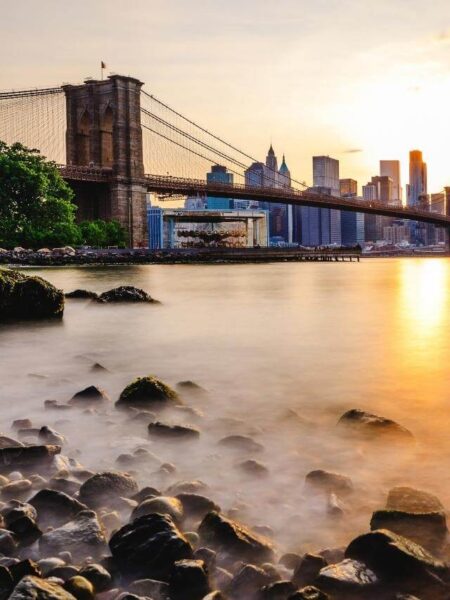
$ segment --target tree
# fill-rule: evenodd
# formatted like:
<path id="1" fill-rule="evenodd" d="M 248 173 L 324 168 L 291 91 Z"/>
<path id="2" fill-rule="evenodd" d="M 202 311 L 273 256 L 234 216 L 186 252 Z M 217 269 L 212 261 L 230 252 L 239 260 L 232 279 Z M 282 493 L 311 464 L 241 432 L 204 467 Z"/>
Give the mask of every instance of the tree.
<path id="1" fill-rule="evenodd" d="M 0 140 L 0 246 L 11 247 L 19 245 L 38 247 L 44 245 L 55 245 L 76 243 L 79 239 L 79 231 L 75 223 L 76 206 L 72 202 L 74 193 L 61 176 L 55 163 L 47 161 L 37 150 L 31 150 L 18 143 L 10 146 Z"/>
<path id="2" fill-rule="evenodd" d="M 125 247 L 126 243 L 126 234 L 124 228 L 116 221 L 110 221 L 97 220 L 93 221 L 82 221 L 79 226 L 83 243 L 93 246 L 114 246 Z"/>

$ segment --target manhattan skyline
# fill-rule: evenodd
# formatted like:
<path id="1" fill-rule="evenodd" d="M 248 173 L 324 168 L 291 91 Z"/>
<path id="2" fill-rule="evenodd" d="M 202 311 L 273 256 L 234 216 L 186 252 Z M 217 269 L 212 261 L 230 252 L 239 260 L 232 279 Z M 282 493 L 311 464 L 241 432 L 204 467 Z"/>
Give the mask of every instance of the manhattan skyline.
<path id="1" fill-rule="evenodd" d="M 300 180 L 312 181 L 311 156 L 327 155 L 340 159 L 341 175 L 365 182 L 377 169 L 379 160 L 399 159 L 402 164 L 402 172 L 406 174 L 409 150 L 419 147 L 428 158 L 430 190 L 439 191 L 450 179 L 446 141 L 450 133 L 450 124 L 445 117 L 450 83 L 450 7 L 446 1 L 438 0 L 430 12 L 424 0 L 390 3 L 384 0 L 369 8 L 353 0 L 342 2 L 312 2 L 284 0 L 275 7 L 262 6 L 252 0 L 242 3 L 230 1 L 225 12 L 218 2 L 138 1 L 131 6 L 99 0 L 92 5 L 83 0 L 75 5 L 43 0 L 40 11 L 31 11 L 23 0 L 3 7 L 0 34 L 7 52 L 0 53 L 0 89 L 4 89 L 82 81 L 87 76 L 99 77 L 100 60 L 107 62 L 107 71 L 134 75 L 146 82 L 147 89 L 177 106 L 183 111 L 263 158 L 268 138 L 289 157 L 290 168 Z"/>

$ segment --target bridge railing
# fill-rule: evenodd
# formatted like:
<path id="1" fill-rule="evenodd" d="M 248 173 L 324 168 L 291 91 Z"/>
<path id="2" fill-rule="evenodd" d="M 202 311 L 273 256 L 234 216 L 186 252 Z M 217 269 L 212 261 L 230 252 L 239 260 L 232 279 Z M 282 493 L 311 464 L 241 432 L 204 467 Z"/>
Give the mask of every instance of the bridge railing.
<path id="1" fill-rule="evenodd" d="M 103 181 L 108 182 L 111 178 L 113 171 L 111 168 L 98 167 L 94 166 L 68 165 L 61 164 L 57 166 L 63 177 L 71 179 L 94 181 Z"/>

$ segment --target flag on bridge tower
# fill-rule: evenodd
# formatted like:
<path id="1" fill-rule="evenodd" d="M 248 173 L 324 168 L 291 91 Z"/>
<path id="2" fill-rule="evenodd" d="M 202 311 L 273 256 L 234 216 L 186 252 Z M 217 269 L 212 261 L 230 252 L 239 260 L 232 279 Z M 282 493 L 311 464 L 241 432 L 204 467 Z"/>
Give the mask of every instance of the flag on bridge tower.
<path id="1" fill-rule="evenodd" d="M 103 74 L 104 68 L 105 70 L 107 66 L 105 62 L 103 61 L 101 61 L 101 80 L 103 80 Z"/>

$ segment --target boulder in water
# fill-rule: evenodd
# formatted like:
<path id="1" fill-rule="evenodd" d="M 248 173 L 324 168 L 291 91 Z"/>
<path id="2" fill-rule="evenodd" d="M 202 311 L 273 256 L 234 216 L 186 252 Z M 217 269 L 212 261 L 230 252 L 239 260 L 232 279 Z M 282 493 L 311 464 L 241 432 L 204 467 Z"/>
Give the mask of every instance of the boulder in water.
<path id="1" fill-rule="evenodd" d="M 148 514 L 156 513 L 169 515 L 176 523 L 180 523 L 184 517 L 183 506 L 180 500 L 174 497 L 166 496 L 155 496 L 157 497 L 148 498 L 139 504 L 132 512 L 131 518 L 135 519 Z"/>
<path id="2" fill-rule="evenodd" d="M 21 579 L 14 589 L 10 598 L 13 600 L 76 600 L 74 596 L 58 584 L 32 575 L 28 575 Z"/>
<path id="3" fill-rule="evenodd" d="M 50 467 L 53 463 L 55 458 L 61 451 L 61 446 L 57 445 L 34 445 L 27 446 L 0 448 L 0 473 L 8 473 L 14 470 L 39 472 L 46 468 Z"/>
<path id="4" fill-rule="evenodd" d="M 116 501 L 121 497 L 129 498 L 138 492 L 139 488 L 133 477 L 126 473 L 108 471 L 95 474 L 84 482 L 79 491 L 79 495 L 80 501 L 86 503 L 87 505 L 95 508 L 104 505 L 110 507 L 115 505 Z"/>
<path id="5" fill-rule="evenodd" d="M 119 286 L 121 287 L 114 288 L 101 294 L 97 298 L 98 302 L 104 303 L 127 302 L 137 302 L 156 303 L 158 302 L 143 290 L 132 286 Z"/>
<path id="6" fill-rule="evenodd" d="M 0 320 L 15 319 L 32 319 L 61 318 L 64 310 L 64 296 L 62 291 L 55 288 L 52 284 L 37 276 L 28 277 L 18 271 L 12 270 L 0 269 Z"/>
<path id="7" fill-rule="evenodd" d="M 76 289 L 72 291 L 65 293 L 65 297 L 67 298 L 82 299 L 96 299 L 98 298 L 98 294 L 92 291 L 87 290 L 83 289 Z"/>
<path id="8" fill-rule="evenodd" d="M 210 590 L 207 568 L 202 560 L 188 559 L 175 561 L 172 570 L 169 583 L 169 592 L 171 600 L 202 600 Z"/>
<path id="9" fill-rule="evenodd" d="M 97 386 L 92 385 L 78 392 L 70 399 L 69 404 L 83 406 L 90 404 L 95 404 L 110 401 L 109 397 L 105 391 Z"/>
<path id="10" fill-rule="evenodd" d="M 169 386 L 153 375 L 138 378 L 128 385 L 122 392 L 116 404 L 117 407 L 132 408 L 150 408 L 162 407 L 175 401 L 179 401 L 177 393 Z"/>
<path id="11" fill-rule="evenodd" d="M 72 520 L 79 512 L 87 509 L 87 506 L 63 492 L 51 489 L 43 489 L 38 492 L 29 500 L 29 504 L 36 510 L 38 523 L 44 527 L 50 526 L 57 527 Z"/>
<path id="12" fill-rule="evenodd" d="M 343 414 L 338 422 L 338 426 L 345 427 L 354 434 L 362 435 L 371 438 L 379 438 L 383 439 L 388 438 L 411 442 L 414 438 L 412 433 L 407 429 L 393 420 L 358 409 L 352 409 Z"/>
<path id="13" fill-rule="evenodd" d="M 153 437 L 163 438 L 173 440 L 183 440 L 198 439 L 200 435 L 200 431 L 192 427 L 177 425 L 169 425 L 158 421 L 148 424 L 148 431 L 150 436 Z"/>
<path id="14" fill-rule="evenodd" d="M 353 485 L 350 478 L 341 474 L 318 469 L 308 473 L 305 478 L 305 482 L 306 490 L 320 493 L 329 494 L 334 493 L 340 495 L 347 495 L 353 491 Z"/>

